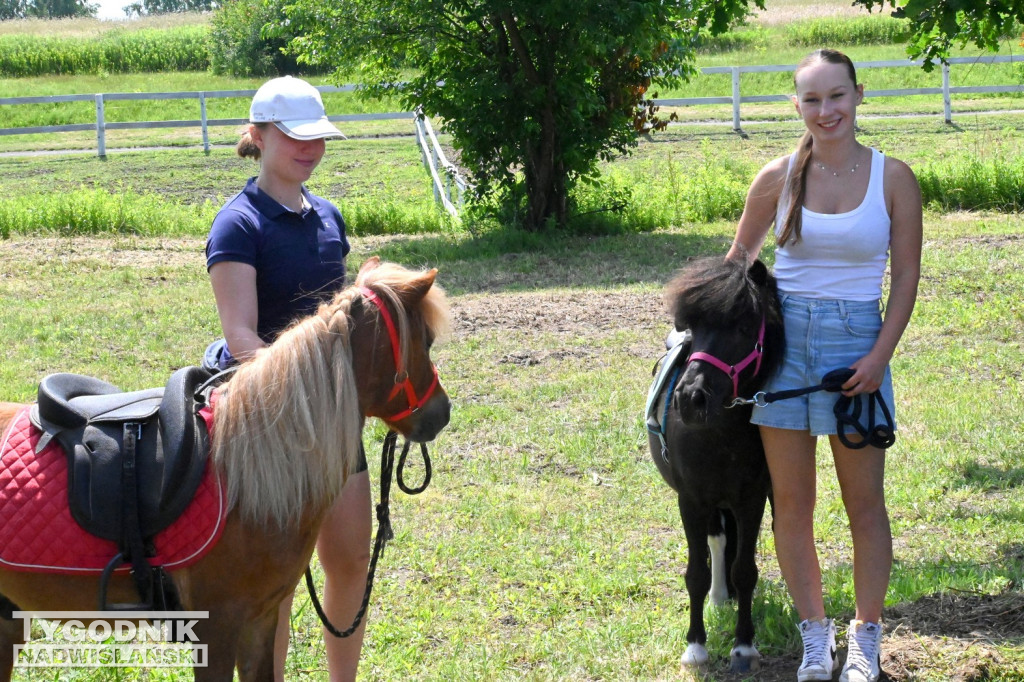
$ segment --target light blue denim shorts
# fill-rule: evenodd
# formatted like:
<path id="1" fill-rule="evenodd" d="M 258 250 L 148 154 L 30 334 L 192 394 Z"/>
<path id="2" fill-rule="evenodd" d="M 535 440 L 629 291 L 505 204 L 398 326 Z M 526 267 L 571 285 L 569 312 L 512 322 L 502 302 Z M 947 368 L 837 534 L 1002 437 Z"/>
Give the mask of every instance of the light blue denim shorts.
<path id="1" fill-rule="evenodd" d="M 834 369 L 848 367 L 871 350 L 881 329 L 882 319 L 880 301 L 850 301 L 834 299 L 810 299 L 779 293 L 783 310 L 786 346 L 784 361 L 762 390 L 770 392 L 817 385 L 826 373 Z M 819 391 L 807 395 L 781 400 L 762 407 L 754 406 L 751 423 L 785 429 L 808 431 L 815 436 L 837 434 L 836 421 L 833 409 L 839 394 L 825 391 Z M 892 414 L 895 428 L 895 405 L 890 367 L 887 367 L 880 391 Z"/>

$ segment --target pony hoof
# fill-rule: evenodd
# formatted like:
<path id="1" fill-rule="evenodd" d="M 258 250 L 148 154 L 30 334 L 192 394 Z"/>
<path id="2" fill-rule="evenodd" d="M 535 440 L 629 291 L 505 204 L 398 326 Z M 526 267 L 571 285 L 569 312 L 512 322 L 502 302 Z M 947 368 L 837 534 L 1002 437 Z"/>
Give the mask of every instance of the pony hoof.
<path id="1" fill-rule="evenodd" d="M 685 668 L 693 668 L 703 666 L 707 664 L 709 659 L 709 653 L 703 645 L 696 643 L 691 643 L 688 646 L 681 659 L 681 665 Z"/>
<path id="2" fill-rule="evenodd" d="M 746 646 L 742 645 L 734 647 L 730 654 L 730 663 L 729 670 L 733 673 L 747 673 L 754 672 L 760 669 L 760 653 L 752 646 Z"/>

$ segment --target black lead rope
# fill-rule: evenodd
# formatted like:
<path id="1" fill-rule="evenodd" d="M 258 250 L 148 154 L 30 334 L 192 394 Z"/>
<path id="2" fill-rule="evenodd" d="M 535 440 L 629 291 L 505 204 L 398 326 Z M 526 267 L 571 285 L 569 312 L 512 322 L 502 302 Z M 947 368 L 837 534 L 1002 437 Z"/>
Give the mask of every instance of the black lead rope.
<path id="1" fill-rule="evenodd" d="M 368 572 L 367 581 L 361 605 L 351 626 L 346 631 L 339 631 L 329 620 L 318 598 L 311 571 L 308 565 L 305 574 L 305 581 L 314 608 L 325 628 L 335 637 L 344 638 L 351 636 L 359 626 L 369 605 L 377 562 L 387 542 L 393 538 L 389 507 L 390 489 L 398 434 L 390 430 L 384 440 L 381 457 L 380 484 L 380 503 L 375 507 L 378 526 Z M 397 477 L 398 486 L 404 492 L 411 495 L 418 494 L 424 491 L 430 483 L 432 472 L 428 451 L 425 443 L 420 444 L 425 467 L 424 480 L 420 487 L 412 488 L 405 484 L 403 472 L 411 442 L 407 440 L 399 458 Z"/>
<path id="2" fill-rule="evenodd" d="M 876 391 L 866 394 L 860 394 L 852 397 L 841 395 L 837 398 L 833 410 L 837 423 L 837 437 L 849 449 L 860 449 L 870 445 L 884 450 L 895 443 L 895 432 L 891 413 L 880 392 Z M 757 392 L 752 399 L 736 398 L 730 406 L 751 404 L 763 407 L 774 402 L 824 390 L 830 392 L 841 393 L 843 385 L 853 376 L 855 370 L 848 368 L 839 368 L 826 373 L 819 384 L 807 387 L 771 392 Z M 866 428 L 860 423 L 860 417 L 863 410 L 862 397 L 867 400 L 868 424 Z M 852 441 L 846 433 L 847 428 L 853 429 L 861 438 L 857 441 Z M 881 411 L 884 423 L 876 423 L 876 407 Z"/>

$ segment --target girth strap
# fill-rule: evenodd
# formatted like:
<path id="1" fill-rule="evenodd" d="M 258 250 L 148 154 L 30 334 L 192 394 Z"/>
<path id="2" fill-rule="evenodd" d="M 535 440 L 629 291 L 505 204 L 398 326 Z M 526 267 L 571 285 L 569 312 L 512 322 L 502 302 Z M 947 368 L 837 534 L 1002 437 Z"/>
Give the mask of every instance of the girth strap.
<path id="1" fill-rule="evenodd" d="M 152 603 L 152 583 L 149 565 L 145 557 L 145 545 L 142 537 L 139 516 L 139 502 L 136 460 L 136 446 L 141 437 L 142 425 L 137 422 L 126 422 L 123 427 L 122 488 L 124 492 L 122 496 L 122 536 L 119 545 L 121 556 L 131 562 L 133 578 L 138 592 L 144 603 Z M 101 603 L 99 609 L 104 610 L 107 606 Z"/>

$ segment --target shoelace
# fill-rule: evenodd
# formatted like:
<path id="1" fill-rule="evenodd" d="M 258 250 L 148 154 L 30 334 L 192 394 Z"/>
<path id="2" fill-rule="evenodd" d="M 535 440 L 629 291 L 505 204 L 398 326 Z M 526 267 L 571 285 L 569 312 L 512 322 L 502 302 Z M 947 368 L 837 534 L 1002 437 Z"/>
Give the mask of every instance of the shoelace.
<path id="1" fill-rule="evenodd" d="M 801 668 L 821 665 L 825 653 L 828 646 L 828 629 L 826 625 L 817 630 L 801 629 L 801 633 L 804 647 L 804 657 Z"/>
<path id="2" fill-rule="evenodd" d="M 877 636 L 866 628 L 862 628 L 853 632 L 847 657 L 846 666 L 867 676 L 871 670 L 878 657 L 878 643 Z"/>

